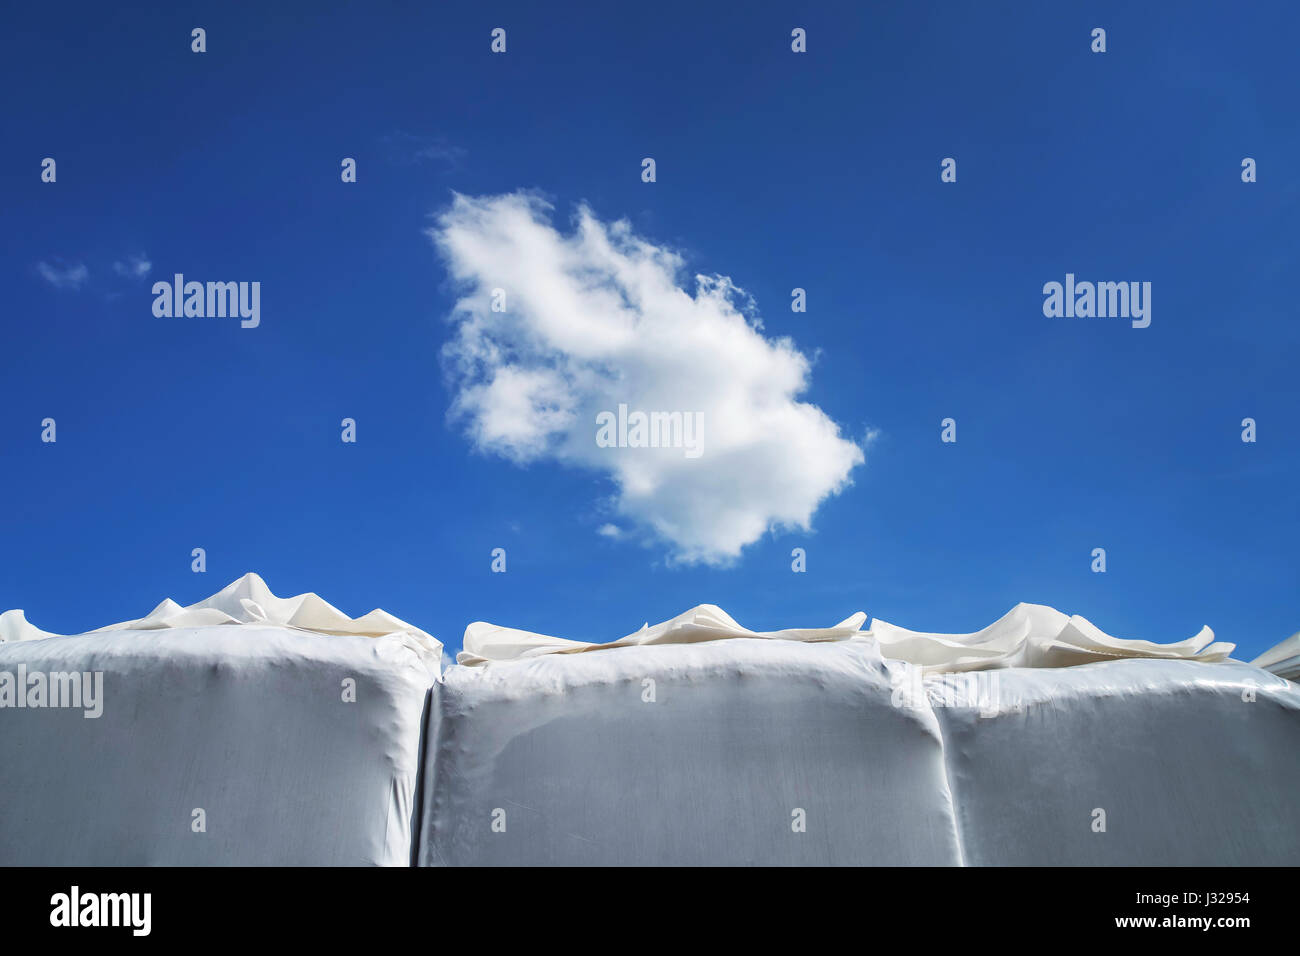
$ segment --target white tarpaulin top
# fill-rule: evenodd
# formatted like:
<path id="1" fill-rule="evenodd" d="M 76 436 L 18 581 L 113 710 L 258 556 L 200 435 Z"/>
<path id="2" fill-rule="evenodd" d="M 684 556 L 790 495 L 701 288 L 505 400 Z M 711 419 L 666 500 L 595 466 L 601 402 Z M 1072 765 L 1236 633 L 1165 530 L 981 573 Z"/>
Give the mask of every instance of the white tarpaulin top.
<path id="1" fill-rule="evenodd" d="M 877 619 L 864 631 L 866 615 L 860 611 L 833 627 L 754 632 L 743 627 L 716 605 L 701 605 L 653 627 L 646 626 L 618 640 L 603 644 L 569 640 L 477 621 L 466 629 L 458 663 L 469 666 L 525 659 L 547 654 L 570 654 L 602 649 L 655 644 L 683 644 L 738 638 L 753 638 L 807 642 L 862 640 L 876 643 L 885 657 L 914 664 L 929 672 L 948 672 L 1013 667 L 1058 667 L 1125 658 L 1152 658 L 1215 662 L 1227 660 L 1236 645 L 1213 641 L 1213 632 L 1206 626 L 1194 637 L 1171 644 L 1116 638 L 1105 633 L 1083 617 L 1066 615 L 1047 606 L 1022 603 L 983 630 L 967 634 L 943 634 L 912 631 Z"/>
<path id="2" fill-rule="evenodd" d="M 651 627 L 644 624 L 640 630 L 609 643 L 584 642 L 560 638 L 479 622 L 467 626 L 458 663 L 471 666 L 498 661 L 515 660 L 546 654 L 567 654 L 608 648 L 660 644 L 686 644 L 740 637 L 811 642 L 843 640 L 862 635 L 861 627 L 867 616 L 860 611 L 833 627 L 793 629 L 770 632 L 755 632 L 744 628 L 717 606 L 708 604 L 697 606 L 672 619 Z"/>
<path id="3" fill-rule="evenodd" d="M 1117 638 L 1107 634 L 1080 615 L 1069 616 L 1048 606 L 1022 603 L 985 628 L 971 634 L 947 634 L 915 632 L 876 619 L 867 633 L 878 642 L 884 656 L 923 666 L 926 672 L 949 672 L 1014 667 L 1059 667 L 1126 658 L 1146 658 L 1216 662 L 1227 660 L 1236 644 L 1214 641 L 1213 630 L 1204 626 L 1197 635 L 1184 641 L 1167 644 Z"/>
<path id="4" fill-rule="evenodd" d="M 206 600 L 184 607 L 167 598 L 145 617 L 100 628 L 84 633 L 95 634 L 116 631 L 135 631 L 245 624 L 282 626 L 324 635 L 342 635 L 371 637 L 392 636 L 402 638 L 436 671 L 443 644 L 425 632 L 377 608 L 357 619 L 351 618 L 312 592 L 285 598 L 276 597 L 258 574 L 249 572 Z M 0 642 L 27 641 L 62 636 L 41 630 L 27 621 L 22 610 L 10 610 L 0 615 Z"/>

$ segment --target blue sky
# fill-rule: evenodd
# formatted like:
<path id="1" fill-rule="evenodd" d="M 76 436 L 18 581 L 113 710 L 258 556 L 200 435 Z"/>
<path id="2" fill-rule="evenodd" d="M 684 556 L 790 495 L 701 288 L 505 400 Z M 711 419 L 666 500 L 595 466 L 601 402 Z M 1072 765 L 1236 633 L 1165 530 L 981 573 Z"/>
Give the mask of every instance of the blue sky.
<path id="1" fill-rule="evenodd" d="M 704 11 L 693 3 L 557 9 L 520 5 L 275 5 L 174 5 L 149 15 L 83 4 L 14 8 L 0 37 L 5 90 L 3 340 L 0 356 L 0 608 L 21 607 L 39 628 L 68 633 L 142 615 L 165 596 L 190 604 L 253 569 L 281 596 L 312 589 L 352 615 L 379 605 L 458 648 L 464 625 L 477 618 L 579 639 L 607 640 L 709 601 L 754 629 L 832 624 L 856 610 L 920 630 L 975 631 L 1021 600 L 1049 604 L 1124 637 L 1180 641 L 1207 624 L 1248 659 L 1299 628 L 1295 263 L 1299 249 L 1294 5 L 1197 4 L 1143 12 L 1118 3 L 755 4 Z M 682 258 L 683 276 L 723 274 L 753 298 L 767 344 L 787 336 L 811 364 L 797 401 L 816 406 L 866 458 L 812 513 L 809 529 L 776 527 L 722 562 L 683 562 L 674 543 L 619 508 L 613 474 L 543 451 L 521 464 L 476 442 L 449 413 L 458 388 L 443 359 L 461 286 L 428 234 L 459 195 L 502 198 L 525 189 L 548 200 L 550 226 L 567 236 L 579 206 Z M 150 285 L 179 271 L 191 279 L 261 281 L 261 323 L 153 316 Z M 1083 280 L 1152 282 L 1152 322 L 1044 317 L 1042 286 L 1070 272 Z M 808 53 L 790 52 L 791 28 L 807 29 Z M 488 51 L 493 27 L 507 29 L 507 53 Z M 358 160 L 358 182 L 340 182 L 342 157 Z M 957 183 L 940 183 L 942 158 L 957 159 Z M 1107 53 L 1089 51 L 1091 29 L 1107 29 Z M 1258 161 L 1258 183 L 1241 182 L 1242 157 Z M 807 289 L 808 312 L 791 312 L 791 288 Z M 189 51 L 194 26 L 207 29 L 207 53 Z M 358 442 L 340 442 L 342 418 L 357 420 Z M 792 548 L 807 549 L 807 573 L 791 573 Z M 957 443 L 940 443 L 943 418 L 957 420 Z M 207 573 L 190 571 L 192 548 L 206 548 Z M 45 156 L 57 159 L 57 183 L 39 180 Z M 40 442 L 43 418 L 57 420 L 57 443 Z M 1258 441 L 1241 442 L 1242 418 L 1257 420 Z M 123 272 L 141 254 L 152 266 L 144 278 Z M 489 571 L 496 547 L 507 549 L 507 573 Z M 1095 547 L 1107 549 L 1107 573 L 1090 570 Z M 645 156 L 656 158 L 657 182 L 640 181 Z"/>

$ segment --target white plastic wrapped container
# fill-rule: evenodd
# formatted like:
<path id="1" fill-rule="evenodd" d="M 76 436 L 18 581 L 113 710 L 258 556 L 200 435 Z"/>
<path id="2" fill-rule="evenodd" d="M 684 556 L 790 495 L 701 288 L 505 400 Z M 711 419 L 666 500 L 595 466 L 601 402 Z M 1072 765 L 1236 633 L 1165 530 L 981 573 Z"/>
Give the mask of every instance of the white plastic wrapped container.
<path id="1" fill-rule="evenodd" d="M 946 763 L 957 809 L 965 860 L 968 865 L 1240 866 L 1300 864 L 1300 692 L 1294 684 L 1245 663 L 1131 659 L 1052 669 L 1017 669 L 926 677 L 925 687 L 943 728 Z"/>
<path id="2" fill-rule="evenodd" d="M 279 600 L 252 574 L 190 609 L 166 602 L 147 618 L 79 636 L 48 636 L 11 611 L 0 622 L 0 691 L 25 689 L 21 708 L 12 696 L 0 712 L 0 865 L 410 865 L 422 719 L 429 685 L 436 675 L 439 645 L 426 634 L 378 611 L 353 621 L 312 594 Z M 77 674 L 80 706 L 53 706 L 51 687 L 68 704 Z"/>
<path id="3" fill-rule="evenodd" d="M 464 655 L 473 662 L 490 653 L 515 655 L 512 661 L 449 669 L 436 689 L 426 757 L 425 807 L 419 860 L 424 865 L 716 865 L 956 864 L 959 860 L 954 814 L 945 776 L 938 722 L 932 712 L 894 706 L 891 670 L 871 641 L 852 638 L 860 618 L 838 628 L 760 635 L 746 632 L 715 608 L 703 607 L 648 632 L 616 649 L 522 640 L 480 624 Z"/>

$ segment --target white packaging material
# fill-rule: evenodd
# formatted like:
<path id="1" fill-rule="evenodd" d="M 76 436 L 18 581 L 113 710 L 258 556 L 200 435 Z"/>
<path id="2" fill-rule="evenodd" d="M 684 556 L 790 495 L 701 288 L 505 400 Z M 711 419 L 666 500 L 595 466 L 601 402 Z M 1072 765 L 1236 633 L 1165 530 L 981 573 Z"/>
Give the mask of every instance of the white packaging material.
<path id="1" fill-rule="evenodd" d="M 1065 864 L 1136 865 L 1300 863 L 1300 690 L 1255 667 L 1227 659 L 1234 645 L 1215 642 L 1208 627 L 1187 641 L 1164 645 L 1111 637 L 1083 618 L 1023 603 L 992 625 L 969 635 L 916 632 L 878 621 L 862 632 L 860 614 L 831 629 L 749 632 L 709 605 L 607 645 L 585 644 L 479 623 L 469 626 L 460 662 L 435 690 L 419 857 L 421 864 Z M 802 809 L 807 832 L 792 831 Z"/>
<path id="2" fill-rule="evenodd" d="M 147 618 L 79 636 L 51 636 L 32 627 L 15 611 L 0 621 L 0 865 L 410 865 L 423 710 L 436 672 L 439 645 L 428 635 L 378 611 L 353 621 L 312 594 L 278 600 L 251 574 L 206 601 L 186 609 L 167 601 Z"/>
<path id="3" fill-rule="evenodd" d="M 937 722 L 933 713 L 893 705 L 901 664 L 887 664 L 869 640 L 847 638 L 847 634 L 819 641 L 743 637 L 526 657 L 509 663 L 449 668 L 435 691 L 426 755 L 425 806 L 419 857 L 422 865 L 713 865 L 956 864 L 960 859 Z"/>
<path id="4" fill-rule="evenodd" d="M 1257 657 L 1252 664 L 1279 676 L 1292 680 L 1300 679 L 1300 632 L 1297 632 Z"/>
<path id="5" fill-rule="evenodd" d="M 859 611 L 833 627 L 794 629 L 771 632 L 757 632 L 744 628 L 716 605 L 700 605 L 653 627 L 647 624 L 634 633 L 607 643 L 579 642 L 476 621 L 467 627 L 457 661 L 461 665 L 474 666 L 551 654 L 570 654 L 634 646 L 695 643 L 735 638 L 816 642 L 841 640 L 861 636 L 861 627 L 867 616 Z"/>
<path id="6" fill-rule="evenodd" d="M 1048 607 L 1022 604 L 982 631 L 957 635 L 915 632 L 856 614 L 834 627 L 754 633 L 709 604 L 602 646 L 483 624 L 470 624 L 460 661 L 436 683 L 440 645 L 426 633 L 378 610 L 354 620 L 311 594 L 280 600 L 251 574 L 187 609 L 166 601 L 147 617 L 70 638 L 42 632 L 13 610 L 0 620 L 0 864 L 382 864 L 465 865 L 1183 865 L 1300 865 L 1300 689 L 1288 681 L 1300 652 L 1292 637 L 1249 665 L 1234 660 L 1208 629 L 1176 645 L 1122 640 Z"/>
<path id="7" fill-rule="evenodd" d="M 912 631 L 880 620 L 873 620 L 870 632 L 886 657 L 903 660 L 924 667 L 926 674 L 1013 667 L 1060 668 L 1098 661 L 1128 658 L 1158 658 L 1213 662 L 1226 660 L 1236 645 L 1214 642 L 1212 629 L 1204 626 L 1198 634 L 1184 641 L 1168 644 L 1117 638 L 1102 631 L 1082 616 L 1069 616 L 1048 606 L 1020 603 L 992 625 L 970 634 L 944 634 Z"/>
<path id="8" fill-rule="evenodd" d="M 926 677 L 925 689 L 943 727 L 947 764 L 967 865 L 1298 865 L 1300 854 L 1300 688 L 1245 663 L 1133 659 L 1054 669 L 1013 669 Z"/>

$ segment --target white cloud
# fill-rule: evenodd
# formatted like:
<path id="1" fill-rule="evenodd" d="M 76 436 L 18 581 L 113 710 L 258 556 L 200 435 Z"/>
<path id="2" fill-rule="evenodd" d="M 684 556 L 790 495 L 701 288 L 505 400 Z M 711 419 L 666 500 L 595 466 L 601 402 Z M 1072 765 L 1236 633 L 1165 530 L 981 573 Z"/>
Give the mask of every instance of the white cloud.
<path id="1" fill-rule="evenodd" d="M 683 262 L 675 252 L 636 236 L 626 221 L 603 223 L 583 206 L 570 235 L 551 227 L 549 205 L 532 195 L 516 194 L 474 198 L 457 195 L 430 233 L 463 291 L 453 313 L 454 335 L 444 349 L 444 363 L 454 394 L 451 414 L 477 448 L 517 462 L 552 460 L 607 475 L 614 485 L 613 509 L 670 546 L 674 561 L 728 563 L 772 527 L 808 528 L 820 502 L 847 486 L 852 469 L 863 461 L 863 451 L 818 407 L 796 399 L 807 388 L 810 363 L 789 338 L 766 338 L 752 312 L 752 301 L 725 276 L 695 276 L 693 294 L 681 286 Z M 596 414 L 616 411 L 620 403 L 631 409 L 702 415 L 702 455 L 690 458 L 679 448 L 599 447 Z M 493 289 L 505 290 L 505 311 L 492 311 Z"/>
<path id="2" fill-rule="evenodd" d="M 117 261 L 113 263 L 113 269 L 118 275 L 129 278 L 143 278 L 148 275 L 152 268 L 152 262 L 143 254 L 127 256 L 126 261 Z"/>
<path id="3" fill-rule="evenodd" d="M 611 523 L 605 523 L 596 530 L 599 535 L 613 539 L 617 539 L 621 537 L 623 533 L 619 527 Z"/>
<path id="4" fill-rule="evenodd" d="M 79 288 L 88 277 L 88 269 L 84 264 L 78 263 L 74 265 L 65 264 L 60 261 L 53 263 L 42 261 L 37 264 L 37 269 L 42 278 L 56 288 Z"/>

